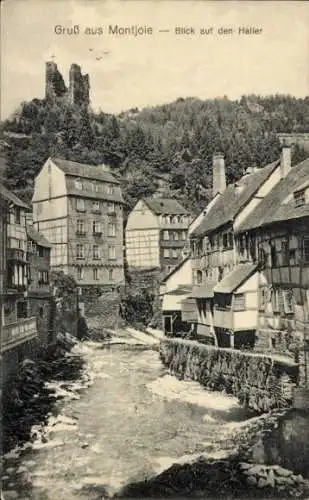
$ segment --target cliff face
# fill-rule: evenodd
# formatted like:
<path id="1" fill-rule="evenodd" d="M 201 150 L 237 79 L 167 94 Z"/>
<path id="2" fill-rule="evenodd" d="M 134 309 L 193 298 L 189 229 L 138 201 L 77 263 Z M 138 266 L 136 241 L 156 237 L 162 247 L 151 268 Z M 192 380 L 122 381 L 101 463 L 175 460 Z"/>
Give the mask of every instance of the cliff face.
<path id="1" fill-rule="evenodd" d="M 46 63 L 45 94 L 46 100 L 55 100 L 60 99 L 70 104 L 74 104 L 80 106 L 88 106 L 90 101 L 89 96 L 89 92 L 90 88 L 88 75 L 83 75 L 81 71 L 81 67 L 75 63 L 71 65 L 69 73 L 69 86 L 67 87 L 62 76 L 57 67 L 56 63 L 50 61 Z"/>

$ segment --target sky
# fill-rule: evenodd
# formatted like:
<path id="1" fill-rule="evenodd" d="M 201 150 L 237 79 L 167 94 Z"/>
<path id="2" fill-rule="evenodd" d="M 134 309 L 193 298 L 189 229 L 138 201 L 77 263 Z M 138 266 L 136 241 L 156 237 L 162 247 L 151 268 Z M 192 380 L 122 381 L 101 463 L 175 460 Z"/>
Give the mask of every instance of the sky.
<path id="1" fill-rule="evenodd" d="M 197 97 L 203 99 L 224 96 L 234 99 L 252 93 L 264 95 L 276 93 L 294 95 L 298 97 L 309 95 L 309 1 L 246 1 L 130 0 L 3 0 L 1 7 L 1 119 L 7 118 L 22 101 L 45 97 L 45 62 L 53 58 L 68 84 L 68 69 L 73 62 L 80 65 L 83 73 L 89 73 L 91 90 L 90 96 L 93 109 L 116 113 L 135 107 L 153 106 L 170 102 L 180 97 Z M 136 37 L 108 34 L 109 25 L 128 26 L 135 25 L 151 27 L 154 34 Z M 79 35 L 55 34 L 55 25 L 67 28 L 79 25 Z M 195 35 L 175 35 L 175 29 L 178 25 L 195 29 Z M 238 27 L 252 27 L 262 31 L 254 35 L 238 35 Z M 104 35 L 85 35 L 85 27 L 103 27 Z M 219 28 L 233 28 L 233 34 L 218 35 Z M 210 35 L 200 35 L 202 28 L 210 29 Z M 171 30 L 164 33 L 160 29 Z"/>

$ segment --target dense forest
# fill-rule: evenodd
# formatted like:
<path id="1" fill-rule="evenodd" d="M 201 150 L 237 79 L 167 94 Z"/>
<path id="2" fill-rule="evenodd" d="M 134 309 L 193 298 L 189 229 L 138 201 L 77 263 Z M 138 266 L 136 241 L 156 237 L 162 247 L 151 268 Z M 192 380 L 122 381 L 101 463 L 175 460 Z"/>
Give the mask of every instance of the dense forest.
<path id="1" fill-rule="evenodd" d="M 204 100 L 193 98 L 180 98 L 169 104 L 139 110 L 135 108 L 115 116 L 58 102 L 34 99 L 30 102 L 22 103 L 13 115 L 1 124 L 1 147 L 6 164 L 5 183 L 27 202 L 31 199 L 34 178 L 48 156 L 55 156 L 95 165 L 107 162 L 122 181 L 128 211 L 140 197 L 152 195 L 156 189 L 155 174 L 160 174 L 168 180 L 165 195 L 177 197 L 194 215 L 206 205 L 211 195 L 212 178 L 211 173 L 212 155 L 219 150 L 225 154 L 228 183 L 241 176 L 248 166 L 262 166 L 278 158 L 280 146 L 276 133 L 281 132 L 309 132 L 309 97 L 303 99 L 279 95 L 264 97 L 250 95 L 233 102 L 227 98 Z M 306 156 L 303 150 L 295 148 L 293 162 L 298 162 Z"/>

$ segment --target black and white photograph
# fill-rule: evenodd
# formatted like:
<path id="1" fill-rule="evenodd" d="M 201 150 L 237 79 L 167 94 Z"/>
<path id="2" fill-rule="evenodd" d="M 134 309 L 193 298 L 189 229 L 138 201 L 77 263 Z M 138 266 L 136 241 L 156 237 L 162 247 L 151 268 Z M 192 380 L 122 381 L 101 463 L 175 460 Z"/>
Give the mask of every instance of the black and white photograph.
<path id="1" fill-rule="evenodd" d="M 309 499 L 309 5 L 308 1 L 194 0 L 2 0 L 1 5 L 0 234 L 0 394 L 1 500 L 220 499 Z"/>

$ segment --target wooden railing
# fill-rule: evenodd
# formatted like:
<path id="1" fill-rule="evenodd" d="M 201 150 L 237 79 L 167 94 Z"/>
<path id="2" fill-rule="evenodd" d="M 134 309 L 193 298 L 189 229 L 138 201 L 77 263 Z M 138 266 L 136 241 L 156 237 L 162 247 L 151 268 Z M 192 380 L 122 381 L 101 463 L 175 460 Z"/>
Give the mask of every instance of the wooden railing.
<path id="1" fill-rule="evenodd" d="M 6 325 L 2 326 L 2 334 L 1 351 L 5 351 L 37 336 L 37 332 L 36 317 L 29 317 L 31 318 L 20 319 L 16 322 Z"/>

